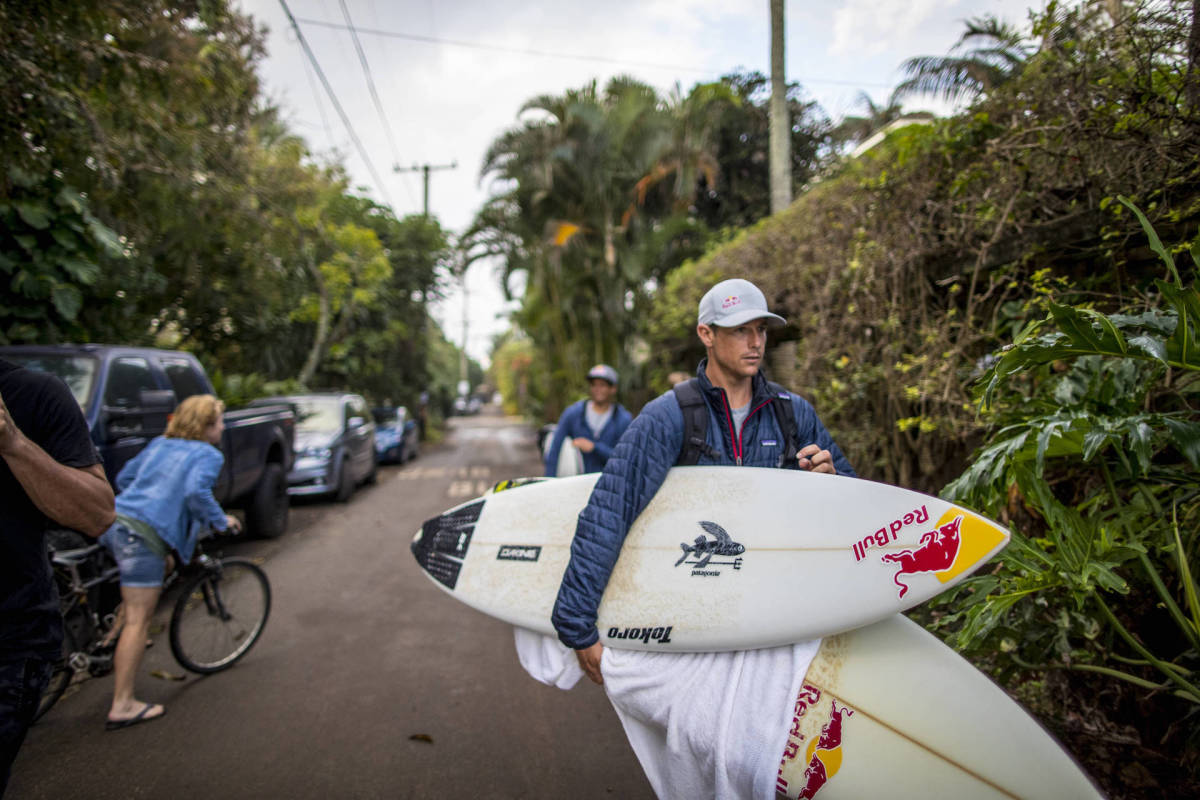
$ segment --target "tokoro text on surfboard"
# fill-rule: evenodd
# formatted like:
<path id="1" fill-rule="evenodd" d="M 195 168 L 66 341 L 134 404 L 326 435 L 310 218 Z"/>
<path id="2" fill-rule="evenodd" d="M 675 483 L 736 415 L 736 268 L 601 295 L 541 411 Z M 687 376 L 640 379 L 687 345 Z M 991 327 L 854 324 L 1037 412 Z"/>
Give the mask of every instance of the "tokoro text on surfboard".
<path id="1" fill-rule="evenodd" d="M 896 540 L 900 530 L 908 525 L 926 523 L 929 518 L 927 507 L 923 505 L 919 508 L 911 511 L 881 527 L 873 533 L 854 543 L 852 548 L 856 561 L 861 561 L 866 557 L 868 548 L 877 547 L 882 547 Z"/>
<path id="2" fill-rule="evenodd" d="M 712 521 L 700 521 L 699 524 L 705 532 L 714 538 L 710 539 L 704 534 L 697 536 L 692 544 L 680 543 L 682 554 L 675 563 L 676 567 L 686 562 L 694 567 L 691 576 L 720 576 L 720 570 L 706 569 L 711 566 L 731 566 L 736 570 L 740 569 L 743 560 L 740 556 L 746 551 L 742 544 L 735 542 L 723 527 Z M 713 561 L 714 556 L 734 557 L 733 561 Z M 688 561 L 689 555 L 694 558 Z"/>
<path id="3" fill-rule="evenodd" d="M 673 626 L 658 626 L 656 627 L 626 627 L 622 629 L 618 627 L 610 627 L 607 631 L 607 637 L 611 639 L 632 640 L 640 640 L 644 643 L 654 640 L 661 644 L 665 644 L 671 641 L 670 636 Z"/>

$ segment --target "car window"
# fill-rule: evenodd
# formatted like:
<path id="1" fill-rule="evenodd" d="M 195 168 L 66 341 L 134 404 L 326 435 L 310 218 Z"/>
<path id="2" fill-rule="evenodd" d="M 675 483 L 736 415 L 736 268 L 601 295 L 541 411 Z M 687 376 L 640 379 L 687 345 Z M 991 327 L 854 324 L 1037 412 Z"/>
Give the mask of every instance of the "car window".
<path id="1" fill-rule="evenodd" d="M 70 389 L 76 401 L 86 414 L 98 369 L 98 359 L 88 356 L 6 354 L 5 358 L 29 369 L 53 374 L 65 382 Z"/>
<path id="2" fill-rule="evenodd" d="M 339 400 L 335 397 L 297 397 L 288 399 L 295 404 L 297 419 L 297 430 L 302 432 L 321 433 L 333 433 L 342 429 L 344 425 L 344 419 L 341 413 Z"/>
<path id="3" fill-rule="evenodd" d="M 142 390 L 158 390 L 148 362 L 145 358 L 123 357 L 116 360 L 111 366 L 105 393 L 105 404 L 109 406 L 132 408 L 140 405 L 140 394 Z"/>
<path id="4" fill-rule="evenodd" d="M 163 359 L 162 365 L 179 403 L 188 397 L 199 394 L 206 394 L 209 390 L 190 362 L 183 359 Z"/>

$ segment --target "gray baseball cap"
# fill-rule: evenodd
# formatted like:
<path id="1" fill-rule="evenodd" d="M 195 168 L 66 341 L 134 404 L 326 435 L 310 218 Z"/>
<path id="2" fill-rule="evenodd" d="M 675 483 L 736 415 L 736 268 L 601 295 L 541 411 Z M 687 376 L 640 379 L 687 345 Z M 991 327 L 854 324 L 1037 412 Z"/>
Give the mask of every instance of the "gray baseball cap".
<path id="1" fill-rule="evenodd" d="M 590 369 L 587 374 L 587 379 L 601 379 L 606 381 L 615 386 L 618 382 L 618 373 L 614 368 L 606 364 L 597 364 Z"/>
<path id="2" fill-rule="evenodd" d="M 776 326 L 787 324 L 785 319 L 768 311 L 765 296 L 753 283 L 743 279 L 729 279 L 717 283 L 704 295 L 699 304 L 698 315 L 698 324 L 723 327 L 735 327 L 757 319 L 766 319 L 769 325 Z"/>

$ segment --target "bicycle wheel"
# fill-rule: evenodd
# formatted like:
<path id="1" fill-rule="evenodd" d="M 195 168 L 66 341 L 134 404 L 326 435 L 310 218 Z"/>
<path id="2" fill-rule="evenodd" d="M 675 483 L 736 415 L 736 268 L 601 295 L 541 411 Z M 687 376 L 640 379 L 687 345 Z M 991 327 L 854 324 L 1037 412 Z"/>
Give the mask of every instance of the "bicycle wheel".
<path id="1" fill-rule="evenodd" d="M 72 682 L 76 671 L 71 664 L 71 655 L 80 649 L 77 644 L 77 639 L 71 625 L 64 624 L 64 637 L 61 657 L 55 664 L 50 680 L 42 694 L 34 718 L 35 722 L 50 710 L 61 697 Z"/>
<path id="2" fill-rule="evenodd" d="M 227 669 L 247 653 L 262 633 L 270 611 L 271 595 L 267 576 L 257 565 L 244 559 L 230 558 L 215 562 L 185 586 L 175 605 L 170 624 L 170 644 L 174 655 L 181 666 L 196 673 L 207 674 Z"/>

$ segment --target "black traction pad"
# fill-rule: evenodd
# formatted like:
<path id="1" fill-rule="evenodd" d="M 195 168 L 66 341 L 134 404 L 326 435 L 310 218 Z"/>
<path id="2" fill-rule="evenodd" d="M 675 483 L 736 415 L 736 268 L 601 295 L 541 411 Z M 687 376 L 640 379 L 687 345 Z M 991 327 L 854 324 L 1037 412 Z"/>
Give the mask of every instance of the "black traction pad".
<path id="1" fill-rule="evenodd" d="M 414 539 L 411 547 L 418 564 L 436 580 L 450 589 L 454 589 L 476 524 L 480 516 L 485 500 L 480 500 L 426 521 L 423 526 L 421 536 Z"/>

